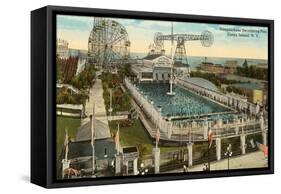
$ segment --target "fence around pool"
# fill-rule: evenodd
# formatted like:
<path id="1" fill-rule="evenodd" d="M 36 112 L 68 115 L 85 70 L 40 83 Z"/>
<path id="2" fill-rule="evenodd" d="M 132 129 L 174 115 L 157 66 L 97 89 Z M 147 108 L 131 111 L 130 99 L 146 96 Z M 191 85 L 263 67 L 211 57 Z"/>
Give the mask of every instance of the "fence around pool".
<path id="1" fill-rule="evenodd" d="M 148 132 L 152 138 L 155 138 L 157 129 L 160 129 L 160 139 L 170 141 L 206 141 L 208 138 L 208 133 L 209 129 L 212 129 L 214 134 L 214 138 L 220 137 L 221 138 L 227 138 L 241 135 L 242 134 L 253 134 L 262 132 L 267 130 L 267 120 L 262 115 L 259 117 L 250 117 L 244 114 L 242 115 L 225 106 L 221 106 L 213 101 L 208 102 L 207 99 L 202 100 L 200 95 L 194 96 L 193 97 L 198 98 L 208 107 L 210 102 L 212 106 L 219 107 L 220 112 L 213 111 L 200 114 L 193 114 L 190 112 L 184 115 L 169 114 L 164 106 L 158 107 L 158 105 L 162 103 L 156 102 L 153 96 L 157 94 L 154 87 L 149 92 L 156 92 L 151 96 L 148 92 L 144 92 L 141 88 L 134 84 L 126 77 L 124 81 L 126 87 L 131 93 L 133 97 L 133 106 L 138 112 L 139 117 Z M 161 100 L 165 101 L 169 97 L 164 97 L 162 92 Z M 190 103 L 185 105 L 192 105 L 192 98 L 189 97 Z M 182 98 L 175 98 L 180 101 Z M 179 106 L 175 107 L 179 109 Z M 182 113 L 187 113 L 183 111 Z M 186 94 L 190 93 L 183 93 Z"/>

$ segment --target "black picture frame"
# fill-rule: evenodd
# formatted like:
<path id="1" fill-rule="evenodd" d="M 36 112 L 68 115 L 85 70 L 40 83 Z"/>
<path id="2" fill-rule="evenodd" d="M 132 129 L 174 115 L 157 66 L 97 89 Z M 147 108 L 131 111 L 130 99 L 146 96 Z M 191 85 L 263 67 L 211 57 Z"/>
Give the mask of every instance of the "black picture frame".
<path id="1" fill-rule="evenodd" d="M 48 188 L 66 187 L 96 185 L 144 182 L 163 181 L 205 178 L 224 177 L 248 175 L 270 174 L 274 174 L 274 20 L 269 20 L 208 16 L 162 13 L 132 11 L 101 9 L 52 6 L 47 6 L 31 12 L 31 182 L 38 185 Z M 117 177 L 76 179 L 70 180 L 56 180 L 55 175 L 55 133 L 56 123 L 55 104 L 56 100 L 55 96 L 56 72 L 55 64 L 56 48 L 56 14 L 88 16 L 98 16 L 155 20 L 178 21 L 188 22 L 230 24 L 236 25 L 261 26 L 268 27 L 268 61 L 269 69 L 268 73 L 269 81 L 268 87 L 269 91 L 269 115 L 268 146 L 270 147 L 268 155 L 268 168 L 235 170 L 211 171 L 207 173 L 200 172 L 184 174 L 173 174 L 140 176 Z"/>

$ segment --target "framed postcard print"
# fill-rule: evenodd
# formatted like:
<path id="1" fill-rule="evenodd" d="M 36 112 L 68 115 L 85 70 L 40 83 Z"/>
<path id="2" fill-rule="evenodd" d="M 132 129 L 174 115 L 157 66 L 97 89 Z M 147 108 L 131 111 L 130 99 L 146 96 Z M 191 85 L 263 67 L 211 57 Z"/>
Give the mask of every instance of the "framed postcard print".
<path id="1" fill-rule="evenodd" d="M 159 13 L 48 6 L 31 12 L 31 100 L 32 104 L 31 125 L 31 182 L 48 188 L 108 184 L 232 176 L 266 174 L 273 174 L 273 113 L 273 65 L 274 61 L 273 44 L 273 20 L 231 18 Z"/>

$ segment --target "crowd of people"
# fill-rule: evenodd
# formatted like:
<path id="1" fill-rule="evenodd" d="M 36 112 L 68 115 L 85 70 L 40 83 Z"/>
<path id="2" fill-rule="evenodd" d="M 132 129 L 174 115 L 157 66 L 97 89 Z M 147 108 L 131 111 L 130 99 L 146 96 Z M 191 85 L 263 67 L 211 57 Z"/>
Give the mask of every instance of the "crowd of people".
<path id="1" fill-rule="evenodd" d="M 141 83 L 136 86 L 142 91 L 144 96 L 147 96 L 147 99 L 154 102 L 154 106 L 161 107 L 161 115 L 166 116 L 198 116 L 207 115 L 213 113 L 226 112 L 230 111 L 230 110 L 213 102 L 199 96 L 177 86 L 173 86 L 173 89 L 176 95 L 172 96 L 166 95 L 169 90 L 169 84 L 157 83 L 150 84 L 148 83 Z"/>

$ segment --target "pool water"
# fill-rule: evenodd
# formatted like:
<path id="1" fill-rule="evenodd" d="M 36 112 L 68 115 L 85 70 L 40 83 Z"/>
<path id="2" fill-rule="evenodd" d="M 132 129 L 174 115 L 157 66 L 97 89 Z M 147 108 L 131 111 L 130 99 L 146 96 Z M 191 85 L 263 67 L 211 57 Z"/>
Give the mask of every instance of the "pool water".
<path id="1" fill-rule="evenodd" d="M 204 114 L 217 113 L 229 112 L 232 110 L 228 108 L 206 99 L 180 87 L 173 85 L 173 90 L 176 94 L 173 96 L 166 95 L 169 90 L 169 84 L 161 83 L 140 83 L 136 85 L 143 93 L 147 97 L 149 101 L 153 101 L 156 108 L 161 107 L 161 115 L 166 116 L 189 116 L 200 115 Z"/>

